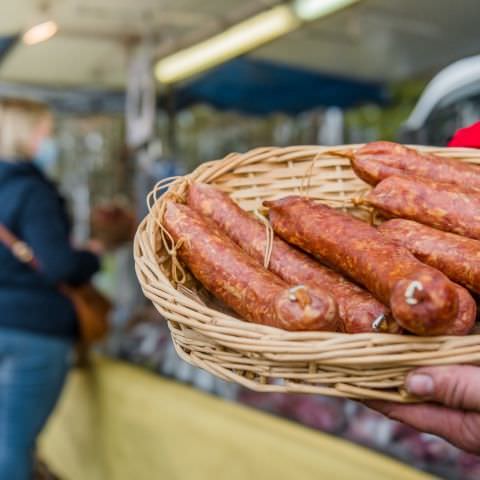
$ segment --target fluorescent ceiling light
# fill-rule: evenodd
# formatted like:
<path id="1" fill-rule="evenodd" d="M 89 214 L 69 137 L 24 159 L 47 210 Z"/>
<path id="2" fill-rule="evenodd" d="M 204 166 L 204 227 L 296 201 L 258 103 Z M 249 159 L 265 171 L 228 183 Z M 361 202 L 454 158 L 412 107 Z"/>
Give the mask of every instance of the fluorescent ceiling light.
<path id="1" fill-rule="evenodd" d="M 211 38 L 159 60 L 156 65 L 155 72 L 157 79 L 162 83 L 168 84 L 174 83 L 206 70 L 252 50 L 266 43 L 284 35 L 300 27 L 303 21 L 308 21 L 329 15 L 338 10 L 355 3 L 360 0 L 294 0 L 292 3 L 275 7 L 239 23 Z"/>
<path id="2" fill-rule="evenodd" d="M 293 3 L 292 8 L 294 12 L 298 17 L 300 19 L 304 21 L 310 21 L 325 16 L 359 1 L 360 0 L 295 0 Z"/>
<path id="3" fill-rule="evenodd" d="M 298 19 L 289 7 L 284 5 L 276 7 L 239 23 L 223 32 L 207 40 L 160 60 L 157 64 L 155 71 L 157 79 L 163 83 L 172 83 L 188 77 L 222 63 L 230 59 L 252 50 L 257 47 L 283 35 L 297 28 L 300 23 Z"/>
<path id="4" fill-rule="evenodd" d="M 47 21 L 36 25 L 27 30 L 23 35 L 22 39 L 24 44 L 29 45 L 34 45 L 47 40 L 54 36 L 58 30 L 58 25 L 53 21 Z"/>

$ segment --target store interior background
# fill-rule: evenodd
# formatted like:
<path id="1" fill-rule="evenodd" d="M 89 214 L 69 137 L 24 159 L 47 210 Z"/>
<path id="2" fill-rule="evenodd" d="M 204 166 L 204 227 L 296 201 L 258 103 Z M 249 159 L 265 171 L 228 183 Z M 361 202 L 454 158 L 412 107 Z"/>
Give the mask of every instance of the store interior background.
<path id="1" fill-rule="evenodd" d="M 0 96 L 25 96 L 49 102 L 56 110 L 59 157 L 49 171 L 67 197 L 74 220 L 76 241 L 85 241 L 92 231 L 91 216 L 101 206 L 119 205 L 139 219 L 146 213 L 145 196 L 157 181 L 190 171 L 203 162 L 266 145 L 361 143 L 379 138 L 444 146 L 455 130 L 479 120 L 480 105 L 480 68 L 478 19 L 480 12 L 479 0 L 361 0 L 324 17 L 310 18 L 297 28 L 235 58 L 169 85 L 155 77 L 157 61 L 268 10 L 296 3 L 271 0 L 77 0 L 4 0 L 0 6 Z M 106 344 L 98 348 L 103 356 L 121 359 L 219 397 L 250 406 L 368 447 L 443 478 L 474 479 L 480 476 L 480 461 L 429 435 L 422 435 L 370 412 L 355 402 L 297 395 L 256 394 L 221 381 L 182 362 L 175 354 L 166 326 L 143 298 L 136 281 L 130 242 L 122 242 L 106 254 L 97 282 L 115 301 L 114 329 Z M 51 39 L 27 46 L 21 36 L 32 26 L 54 20 L 59 30 Z M 431 84 L 432 78 L 449 66 L 441 78 Z"/>

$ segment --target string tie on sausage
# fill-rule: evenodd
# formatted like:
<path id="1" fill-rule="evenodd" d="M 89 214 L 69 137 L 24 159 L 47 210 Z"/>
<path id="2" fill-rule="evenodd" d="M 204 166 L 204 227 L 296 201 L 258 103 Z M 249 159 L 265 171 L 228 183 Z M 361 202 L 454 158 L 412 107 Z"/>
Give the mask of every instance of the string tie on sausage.
<path id="1" fill-rule="evenodd" d="M 325 153 L 319 152 L 314 157 L 308 166 L 302 178 L 299 191 L 302 196 L 307 195 L 311 188 L 311 181 L 314 168 L 316 161 Z"/>
<path id="2" fill-rule="evenodd" d="M 274 233 L 273 229 L 268 219 L 263 216 L 257 209 L 254 212 L 255 217 L 261 221 L 264 225 L 266 229 L 266 234 L 264 256 L 264 268 L 268 270 L 270 262 L 273 249 Z"/>
<path id="3" fill-rule="evenodd" d="M 147 205 L 151 215 L 153 216 L 154 220 L 160 231 L 160 237 L 162 246 L 167 255 L 161 259 L 163 264 L 167 260 L 171 259 L 171 278 L 176 285 L 185 283 L 187 277 L 186 273 L 177 256 L 177 252 L 181 247 L 184 241 L 182 238 L 176 244 L 170 234 L 163 225 L 163 218 L 166 206 L 166 202 L 162 202 L 161 206 L 158 202 L 160 193 L 167 188 L 168 190 L 161 195 L 165 200 L 172 200 L 176 202 L 183 203 L 186 192 L 190 183 L 190 179 L 182 177 L 169 177 L 158 182 L 147 197 Z"/>
<path id="4" fill-rule="evenodd" d="M 317 153 L 309 163 L 301 180 L 299 191 L 299 195 L 308 197 L 312 186 L 313 173 L 317 160 L 329 155 L 340 157 L 348 157 L 347 152 L 344 155 L 341 151 L 330 150 L 328 151 L 322 151 Z M 348 208 L 352 206 L 355 206 L 351 200 L 343 198 L 336 198 L 332 196 L 315 195 L 315 199 L 335 208 Z"/>
<path id="5" fill-rule="evenodd" d="M 163 226 L 162 233 L 162 242 L 165 249 L 167 253 L 171 260 L 171 277 L 175 284 L 181 284 L 185 283 L 186 279 L 186 274 L 184 269 L 179 261 L 177 253 L 183 244 L 185 240 L 182 238 L 175 243 L 170 235 L 167 230 Z M 165 240 L 168 236 L 168 241 Z"/>
<path id="6" fill-rule="evenodd" d="M 350 200 L 353 207 L 364 207 L 368 206 L 367 202 L 365 200 L 366 195 L 369 193 L 370 189 L 365 189 L 361 191 L 360 191 L 358 195 Z"/>
<path id="7" fill-rule="evenodd" d="M 424 290 L 423 284 L 419 281 L 415 280 L 410 283 L 407 287 L 405 291 L 405 299 L 407 304 L 410 305 L 415 305 L 419 303 L 419 300 L 415 297 L 415 293 L 418 291 L 419 292 Z"/>
<path id="8" fill-rule="evenodd" d="M 163 216 L 165 211 L 165 202 L 158 210 L 158 214 L 154 217 L 160 231 L 160 237 L 162 246 L 166 253 L 166 260 L 171 259 L 171 278 L 175 284 L 183 284 L 186 280 L 186 273 L 179 260 L 176 252 L 181 248 L 185 240 L 184 239 L 180 239 L 176 242 L 162 223 Z"/>
<path id="9" fill-rule="evenodd" d="M 147 196 L 147 205 L 150 212 L 161 195 L 160 194 L 167 188 L 167 192 L 162 193 L 164 194 L 175 195 L 178 200 L 180 195 L 171 188 L 179 184 L 184 181 L 181 176 L 173 176 L 161 180 L 157 183 Z"/>

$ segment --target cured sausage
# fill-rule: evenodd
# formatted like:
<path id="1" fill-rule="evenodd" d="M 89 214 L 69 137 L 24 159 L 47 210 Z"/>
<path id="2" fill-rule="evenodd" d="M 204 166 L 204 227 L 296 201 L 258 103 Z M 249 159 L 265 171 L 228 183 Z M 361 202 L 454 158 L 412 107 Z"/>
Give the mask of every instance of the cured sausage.
<path id="1" fill-rule="evenodd" d="M 458 295 L 454 284 L 442 273 L 421 263 L 406 249 L 390 241 L 373 227 L 347 214 L 305 198 L 299 197 L 288 197 L 277 201 L 263 202 L 269 209 L 269 217 L 274 231 L 287 241 L 301 248 L 334 266 L 359 283 L 363 285 L 378 299 L 391 308 L 394 317 L 400 325 L 409 331 L 421 335 L 432 335 L 443 334 L 453 323 L 458 313 Z"/>
<path id="2" fill-rule="evenodd" d="M 249 321 L 294 331 L 299 330 L 321 330 L 334 325 L 337 317 L 336 306 L 331 298 L 320 298 L 314 295 L 308 287 L 300 285 L 291 288 L 277 276 L 260 266 L 211 223 L 206 220 L 188 206 L 168 201 L 162 223 L 178 246 L 179 257 L 187 265 L 194 276 L 212 293 L 245 319 Z"/>
<path id="3" fill-rule="evenodd" d="M 456 160 L 416 150 L 393 142 L 380 141 L 369 143 L 350 153 L 351 165 L 356 174 L 367 183 L 375 185 L 385 178 L 394 175 L 403 175 L 427 178 L 435 182 L 455 184 L 465 189 L 471 189 L 480 191 L 480 167 Z"/>
<path id="4" fill-rule="evenodd" d="M 307 285 L 320 297 L 330 294 L 337 303 L 341 323 L 338 328 L 347 333 L 356 333 L 378 331 L 393 333 L 399 333 L 401 329 L 391 316 L 387 308 L 368 292 L 347 280 L 343 276 L 320 264 L 312 258 L 275 236 L 273 242 L 268 268 L 290 285 L 301 284 Z M 196 183 L 189 186 L 187 197 L 187 204 L 216 223 L 229 237 L 258 262 L 263 262 L 266 248 L 266 231 L 261 222 L 242 209 L 225 193 L 209 185 Z"/>
<path id="5" fill-rule="evenodd" d="M 457 290 L 458 300 L 458 313 L 453 323 L 444 333 L 444 335 L 456 335 L 460 336 L 470 334 L 476 324 L 477 308 L 475 301 L 467 290 L 459 285 L 455 285 Z"/>
<path id="6" fill-rule="evenodd" d="M 404 246 L 421 261 L 441 271 L 452 280 L 480 294 L 480 241 L 437 230 L 410 220 L 394 219 L 386 222 L 379 226 L 378 230 L 392 240 Z"/>
<path id="7" fill-rule="evenodd" d="M 480 193 L 466 192 L 454 185 L 440 184 L 424 179 L 420 180 L 412 177 L 402 177 L 393 176 L 382 181 L 364 197 L 363 203 L 371 206 L 387 217 L 399 217 L 416 221 L 420 223 L 446 231 L 472 238 L 480 239 Z"/>

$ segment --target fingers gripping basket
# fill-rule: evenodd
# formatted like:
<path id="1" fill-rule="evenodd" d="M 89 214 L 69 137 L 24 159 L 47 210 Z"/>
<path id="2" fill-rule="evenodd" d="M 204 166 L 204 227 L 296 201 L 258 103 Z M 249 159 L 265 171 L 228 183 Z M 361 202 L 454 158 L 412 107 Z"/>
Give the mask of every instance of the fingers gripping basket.
<path id="1" fill-rule="evenodd" d="M 226 380 L 236 382 L 257 391 L 313 393 L 360 399 L 371 398 L 408 402 L 413 400 L 402 389 L 405 376 L 413 367 L 465 363 L 480 363 L 480 341 L 477 335 L 462 337 L 424 337 L 378 334 L 350 334 L 315 332 L 289 332 L 240 320 L 220 309 L 209 307 L 198 293 L 195 285 L 182 286 L 174 247 L 161 235 L 162 207 L 166 195 L 181 199 L 189 181 L 210 183 L 227 192 L 246 210 L 253 211 L 261 207 L 262 201 L 292 194 L 304 194 L 323 202 L 365 216 L 365 212 L 354 206 L 356 199 L 370 188 L 355 176 L 346 159 L 334 154 L 353 147 L 298 146 L 285 148 L 259 148 L 243 154 L 231 154 L 224 159 L 204 164 L 188 176 L 175 179 L 169 185 L 167 194 L 159 196 L 160 183 L 149 197 L 150 212 L 138 228 L 134 250 L 137 274 L 145 294 L 168 322 L 176 350 L 183 359 Z M 480 151 L 466 149 L 418 148 L 480 165 Z"/>

